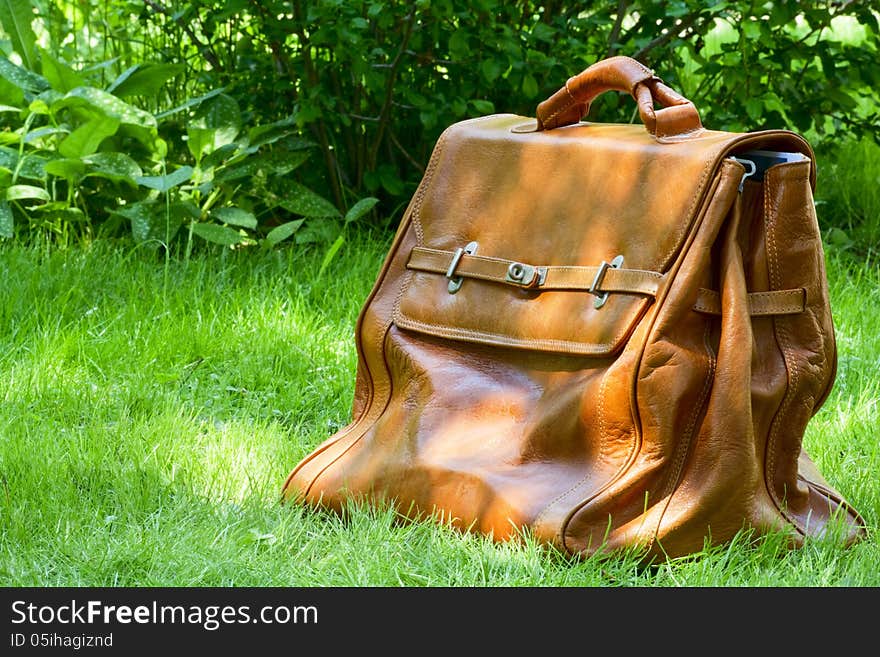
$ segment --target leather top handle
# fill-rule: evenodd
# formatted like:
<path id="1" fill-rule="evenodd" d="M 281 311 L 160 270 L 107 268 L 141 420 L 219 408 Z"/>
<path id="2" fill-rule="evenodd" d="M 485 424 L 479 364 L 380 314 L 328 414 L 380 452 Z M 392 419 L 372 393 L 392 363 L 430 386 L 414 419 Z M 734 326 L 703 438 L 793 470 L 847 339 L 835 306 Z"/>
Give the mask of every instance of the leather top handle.
<path id="1" fill-rule="evenodd" d="M 636 60 L 625 56 L 615 56 L 597 62 L 579 74 L 570 78 L 562 88 L 537 106 L 537 130 L 547 130 L 576 123 L 588 114 L 591 102 L 600 94 L 611 90 L 629 93 L 637 102 L 639 114 L 648 132 L 658 137 L 680 136 L 700 130 L 702 126 L 698 111 L 691 101 L 685 98 L 663 83 L 652 71 Z M 653 109 L 655 102 L 664 108 L 657 110 Z"/>

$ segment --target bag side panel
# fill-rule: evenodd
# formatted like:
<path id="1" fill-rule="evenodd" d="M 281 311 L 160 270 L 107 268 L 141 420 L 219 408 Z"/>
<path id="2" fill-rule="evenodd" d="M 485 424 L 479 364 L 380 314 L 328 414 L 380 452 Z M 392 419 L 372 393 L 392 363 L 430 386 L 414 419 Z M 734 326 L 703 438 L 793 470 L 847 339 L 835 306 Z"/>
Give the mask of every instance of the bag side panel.
<path id="1" fill-rule="evenodd" d="M 766 482 L 770 495 L 782 514 L 804 535 L 822 535 L 831 516 L 842 507 L 846 512 L 841 515 L 850 525 L 849 538 L 856 538 L 864 521 L 818 473 L 803 450 L 803 440 L 808 421 L 819 409 L 833 383 L 836 369 L 836 348 L 822 244 L 809 181 L 809 165 L 805 161 L 774 166 L 766 172 L 764 188 L 764 216 L 769 283 L 773 289 L 804 287 L 806 291 L 806 310 L 802 314 L 773 317 L 775 343 L 783 361 L 786 380 L 783 397 L 768 430 L 765 460 Z"/>
<path id="2" fill-rule="evenodd" d="M 609 549 L 635 545 L 650 546 L 677 481 L 689 444 L 704 410 L 715 372 L 714 355 L 706 343 L 712 318 L 693 310 L 699 288 L 711 286 L 710 269 L 712 247 L 734 201 L 743 167 L 727 159 L 722 164 L 711 195 L 706 202 L 704 214 L 674 268 L 666 296 L 658 297 L 656 316 L 638 359 L 633 378 L 625 385 L 618 386 L 617 393 L 629 396 L 636 416 L 639 449 L 629 468 L 601 495 L 582 500 L 571 509 L 563 526 L 565 546 L 572 551 L 591 552 L 603 545 Z M 702 526 L 697 531 L 702 539 Z"/>
<path id="3" fill-rule="evenodd" d="M 342 498 L 329 491 L 321 490 L 310 496 L 312 485 L 317 477 L 329 467 L 363 434 L 382 412 L 390 396 L 390 378 L 384 356 L 384 338 L 391 324 L 392 309 L 397 299 L 400 283 L 406 272 L 405 265 L 408 254 L 419 238 L 411 217 L 418 212 L 427 188 L 430 184 L 446 137 L 445 132 L 438 140 L 421 183 L 409 204 L 371 292 L 360 311 L 355 331 L 355 341 L 358 354 L 358 363 L 352 407 L 352 422 L 325 440 L 295 466 L 282 486 L 282 499 L 320 501 L 327 506 L 341 508 Z"/>
<path id="4" fill-rule="evenodd" d="M 848 538 L 855 538 L 858 517 L 820 475 L 801 447 L 807 423 L 818 409 L 833 382 L 836 355 L 821 242 L 812 201 L 809 162 L 797 162 L 768 169 L 763 183 L 748 183 L 737 208 L 737 228 L 726 226 L 720 254 L 723 314 L 713 332 L 712 343 L 717 355 L 716 373 L 707 410 L 678 484 L 658 527 L 656 553 L 681 554 L 702 550 L 707 539 L 716 544 L 730 540 L 741 528 L 788 532 L 796 545 L 802 542 L 804 534 L 821 534 L 835 510 L 843 506 L 852 525 Z M 807 310 L 799 314 L 749 318 L 743 302 L 744 291 L 755 292 L 806 287 Z"/>

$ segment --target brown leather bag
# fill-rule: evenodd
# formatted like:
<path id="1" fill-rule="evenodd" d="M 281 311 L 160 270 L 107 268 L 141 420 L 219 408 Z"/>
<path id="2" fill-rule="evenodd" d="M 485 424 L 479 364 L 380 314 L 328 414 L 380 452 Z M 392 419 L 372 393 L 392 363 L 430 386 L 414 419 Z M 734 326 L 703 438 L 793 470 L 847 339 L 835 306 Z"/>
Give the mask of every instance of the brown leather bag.
<path id="1" fill-rule="evenodd" d="M 823 478 L 802 448 L 805 427 L 827 397 L 835 378 L 836 352 L 820 236 L 812 197 L 815 169 L 811 147 L 802 137 L 783 129 L 740 134 L 704 129 L 694 106 L 634 59 L 613 56 L 590 67 L 537 107 L 537 120 L 508 113 L 454 123 L 442 135 L 356 326 L 358 363 L 352 422 L 298 463 L 284 486 L 283 497 L 341 511 L 350 497 L 395 504 L 407 518 L 433 516 L 501 540 L 526 532 L 575 555 L 628 546 L 644 547 L 647 554 L 684 555 L 730 539 L 741 529 L 790 530 L 794 546 L 837 526 L 848 544 L 862 535 L 864 521 Z M 637 103 L 643 126 L 581 122 L 595 96 L 610 90 L 629 92 Z"/>

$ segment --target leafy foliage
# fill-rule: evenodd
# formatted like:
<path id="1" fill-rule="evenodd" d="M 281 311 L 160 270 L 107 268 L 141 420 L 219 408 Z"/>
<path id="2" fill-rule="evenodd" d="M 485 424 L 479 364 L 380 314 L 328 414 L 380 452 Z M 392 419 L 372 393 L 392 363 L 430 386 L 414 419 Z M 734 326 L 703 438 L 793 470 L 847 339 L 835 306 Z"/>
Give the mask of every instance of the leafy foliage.
<path id="1" fill-rule="evenodd" d="M 869 3 L 780 0 L 760 3 L 692 0 L 596 2 L 579 3 L 484 0 L 417 0 L 291 1 L 193 0 L 172 14 L 167 3 L 149 2 L 140 19 L 173 31 L 210 63 L 211 73 L 237 98 L 267 120 L 290 111 L 295 122 L 319 145 L 322 168 L 309 168 L 308 182 L 325 189 L 338 207 L 348 192 L 376 195 L 400 206 L 411 194 L 441 130 L 456 120 L 497 111 L 533 116 L 536 104 L 559 88 L 568 77 L 604 57 L 623 53 L 646 63 L 697 104 L 708 127 L 738 131 L 788 127 L 832 143 L 838 134 L 877 135 L 878 111 L 878 15 Z M 608 93 L 595 102 L 590 119 L 623 122 L 637 120 L 630 98 Z"/>
<path id="2" fill-rule="evenodd" d="M 135 104 L 138 96 L 156 94 L 166 82 L 183 72 L 177 64 L 146 64 L 131 66 L 103 88 L 93 71 L 78 70 L 37 46 L 29 69 L 8 59 L 0 60 L 0 78 L 3 82 L 0 142 L 0 236 L 7 237 L 36 230 L 49 231 L 63 241 L 95 233 L 114 236 L 127 228 L 136 242 L 169 245 L 180 233 L 188 240 L 194 235 L 206 241 L 230 247 L 259 244 L 272 247 L 303 229 L 303 240 L 331 243 L 342 238 L 345 225 L 339 210 L 320 195 L 289 179 L 296 169 L 306 163 L 314 150 L 313 143 L 298 136 L 299 129 L 289 117 L 249 127 L 236 99 L 218 89 L 163 112 L 150 112 Z M 23 7 L 29 3 L 8 1 L 0 19 L 20 31 L 15 44 L 29 44 Z M 283 234 L 271 231 L 280 224 L 288 227 Z"/>
<path id="3" fill-rule="evenodd" d="M 69 99 L 63 109 L 80 122 L 70 125 L 64 156 L 74 160 L 86 151 L 104 152 L 120 133 L 133 141 L 140 151 L 131 154 L 148 177 L 169 175 L 185 164 L 193 167 L 192 178 L 168 189 L 170 203 L 193 202 L 200 210 L 200 221 L 212 221 L 211 209 L 236 204 L 256 217 L 262 238 L 296 233 L 300 240 L 333 243 L 344 223 L 340 217 L 362 197 L 380 198 L 383 215 L 392 222 L 413 192 L 441 130 L 454 121 L 499 111 L 532 116 L 538 103 L 559 88 L 570 75 L 607 56 L 623 53 L 642 61 L 696 104 L 707 127 L 739 131 L 786 127 L 806 134 L 818 147 L 834 148 L 842 135 L 875 138 L 880 117 L 880 70 L 876 65 L 880 35 L 877 9 L 863 2 L 772 0 L 762 3 L 690 0 L 594 2 L 470 0 L 293 0 L 87 1 L 34 0 L 40 19 L 31 30 L 20 18 L 27 0 L 0 0 L 0 19 L 10 35 L 5 49 L 16 52 L 22 66 L 0 59 L 0 102 L 29 111 L 19 97 L 68 95 L 85 85 L 96 91 Z M 625 122 L 638 120 L 632 100 L 621 94 L 602 94 L 592 106 L 590 120 Z M 146 140 L 154 129 L 169 153 L 152 155 Z M 156 125 L 137 112 L 123 115 L 120 102 L 153 116 Z M 324 225 L 303 213 L 322 212 Z M 155 197 L 133 199 L 161 205 Z M 78 36 L 88 24 L 90 39 Z M 52 128 L 42 119 L 33 128 Z M 226 225 L 247 234 L 248 227 Z"/>

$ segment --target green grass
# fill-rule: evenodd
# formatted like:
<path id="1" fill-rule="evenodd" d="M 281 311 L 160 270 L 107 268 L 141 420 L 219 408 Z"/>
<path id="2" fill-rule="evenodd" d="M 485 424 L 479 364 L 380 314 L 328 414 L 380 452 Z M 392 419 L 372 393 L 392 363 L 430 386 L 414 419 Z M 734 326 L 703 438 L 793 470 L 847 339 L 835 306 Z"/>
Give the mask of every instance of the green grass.
<path id="1" fill-rule="evenodd" d="M 866 138 L 860 141 L 849 139 L 823 153 L 817 155 L 818 168 L 817 203 L 825 232 L 826 239 L 837 247 L 859 254 L 880 255 L 880 142 Z"/>
<path id="2" fill-rule="evenodd" d="M 400 525 L 389 512 L 354 508 L 347 520 L 277 503 L 281 485 L 290 468 L 317 443 L 348 420 L 355 365 L 352 326 L 388 245 L 388 237 L 350 240 L 319 281 L 320 253 L 287 250 L 260 254 L 227 253 L 164 264 L 143 252 L 103 243 L 61 251 L 6 244 L 0 251 L 0 369 L 4 397 L 0 415 L 0 585 L 71 586 L 217 586 L 635 586 L 877 586 L 880 549 L 873 529 L 870 539 L 845 551 L 826 541 L 811 541 L 802 549 L 788 552 L 774 536 L 756 545 L 742 537 L 731 544 L 645 570 L 627 554 L 571 561 L 529 542 L 499 544 L 429 523 Z M 831 398 L 809 427 L 807 445 L 823 473 L 850 498 L 874 529 L 880 519 L 880 453 L 877 443 L 880 349 L 880 272 L 875 264 L 857 264 L 838 250 L 828 260 L 840 347 L 840 375 Z"/>

